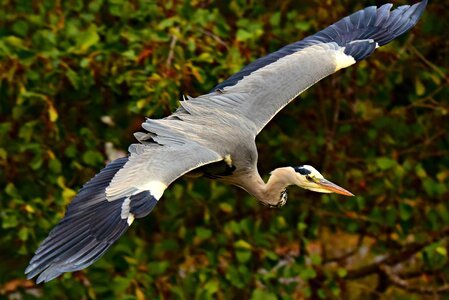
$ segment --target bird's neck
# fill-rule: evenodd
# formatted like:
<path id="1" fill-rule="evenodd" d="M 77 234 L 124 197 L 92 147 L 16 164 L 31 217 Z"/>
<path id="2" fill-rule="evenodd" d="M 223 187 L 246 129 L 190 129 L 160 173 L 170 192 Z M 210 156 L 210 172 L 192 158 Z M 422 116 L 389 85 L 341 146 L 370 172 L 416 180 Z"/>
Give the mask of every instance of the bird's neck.
<path id="1" fill-rule="evenodd" d="M 294 174 L 293 168 L 289 167 L 282 168 L 278 168 L 272 171 L 269 179 L 266 184 L 258 174 L 251 180 L 249 180 L 250 184 L 244 187 L 247 191 L 255 197 L 261 202 L 267 205 L 272 206 L 281 206 L 285 203 L 286 195 L 286 187 L 295 183 Z"/>

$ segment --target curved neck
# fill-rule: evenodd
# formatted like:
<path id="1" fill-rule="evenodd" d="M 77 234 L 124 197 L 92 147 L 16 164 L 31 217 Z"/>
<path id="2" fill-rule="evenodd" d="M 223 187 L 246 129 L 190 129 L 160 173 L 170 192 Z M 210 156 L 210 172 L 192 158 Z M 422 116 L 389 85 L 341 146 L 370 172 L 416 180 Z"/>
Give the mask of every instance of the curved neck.
<path id="1" fill-rule="evenodd" d="M 284 167 L 282 168 L 278 168 L 272 171 L 269 179 L 266 184 L 258 173 L 257 170 L 252 174 L 248 176 L 242 180 L 243 184 L 238 184 L 257 199 L 265 204 L 272 206 L 276 206 L 283 201 L 282 196 L 285 192 L 287 186 L 296 184 L 297 182 L 294 169 L 291 167 Z"/>

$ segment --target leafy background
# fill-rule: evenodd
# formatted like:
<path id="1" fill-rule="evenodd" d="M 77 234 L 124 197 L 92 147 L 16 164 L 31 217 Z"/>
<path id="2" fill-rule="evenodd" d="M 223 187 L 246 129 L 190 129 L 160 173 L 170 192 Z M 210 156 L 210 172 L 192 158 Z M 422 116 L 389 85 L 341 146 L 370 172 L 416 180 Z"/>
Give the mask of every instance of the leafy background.
<path id="1" fill-rule="evenodd" d="M 324 80 L 305 93 L 271 122 L 257 139 L 260 155 L 259 171 L 266 176 L 275 167 L 311 163 L 330 179 L 358 195 L 352 198 L 322 195 L 291 188 L 287 205 L 280 209 L 269 209 L 261 206 L 243 191 L 206 180 L 180 180 L 171 187 L 150 217 L 136 221 L 132 229 L 99 261 L 87 269 L 38 286 L 24 278 L 23 272 L 35 249 L 61 217 L 79 187 L 101 169 L 107 161 L 123 155 L 145 117 L 162 118 L 175 109 L 182 94 L 200 95 L 253 60 L 321 29 L 351 12 L 382 1 L 263 1 L 247 0 L 215 1 L 95 0 L 89 1 L 3 0 L 0 7 L 0 297 L 12 299 L 234 299 L 436 299 L 448 299 L 449 167 L 448 149 L 449 77 L 448 8 L 444 1 L 432 1 L 417 27 L 361 63 Z"/>

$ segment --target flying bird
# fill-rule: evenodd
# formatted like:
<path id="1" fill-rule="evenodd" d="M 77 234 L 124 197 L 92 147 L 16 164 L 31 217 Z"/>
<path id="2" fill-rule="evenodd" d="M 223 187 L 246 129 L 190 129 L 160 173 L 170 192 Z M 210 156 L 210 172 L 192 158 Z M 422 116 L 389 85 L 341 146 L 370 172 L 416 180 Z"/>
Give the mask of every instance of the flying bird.
<path id="1" fill-rule="evenodd" d="M 129 146 L 129 156 L 114 160 L 83 186 L 69 205 L 64 217 L 54 228 L 36 251 L 25 272 L 29 279 L 38 275 L 37 283 L 49 281 L 65 272 L 71 272 L 85 268 L 98 260 L 117 239 L 122 236 L 135 219 L 145 217 L 152 211 L 169 185 L 178 178 L 188 173 L 200 175 L 242 188 L 262 203 L 271 207 L 283 206 L 287 201 L 286 186 L 295 185 L 319 193 L 335 193 L 351 196 L 351 192 L 327 180 L 312 166 L 283 167 L 274 169 L 266 184 L 259 174 L 257 168 L 258 153 L 255 138 L 269 121 L 283 108 L 305 90 L 323 78 L 339 70 L 350 66 L 372 54 L 375 49 L 388 43 L 413 27 L 419 20 L 427 4 L 425 0 L 410 6 L 406 5 L 391 10 L 392 4 L 368 7 L 344 18 L 323 30 L 300 41 L 288 45 L 275 52 L 253 62 L 215 87 L 211 92 L 195 98 L 185 97 L 180 106 L 174 113 L 163 119 L 147 119 L 142 125 L 143 131 L 134 134 L 138 142 Z"/>

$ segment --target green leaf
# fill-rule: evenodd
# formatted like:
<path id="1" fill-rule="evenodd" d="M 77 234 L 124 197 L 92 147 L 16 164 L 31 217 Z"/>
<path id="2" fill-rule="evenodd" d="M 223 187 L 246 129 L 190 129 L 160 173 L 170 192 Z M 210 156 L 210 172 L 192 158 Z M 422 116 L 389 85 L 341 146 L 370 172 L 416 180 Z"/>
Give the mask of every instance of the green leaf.
<path id="1" fill-rule="evenodd" d="M 441 255 L 446 257 L 447 255 L 447 249 L 444 247 L 440 246 L 436 248 L 436 252 L 440 254 Z"/>
<path id="2" fill-rule="evenodd" d="M 252 294 L 250 299 L 253 300 L 276 300 L 278 299 L 276 295 L 270 292 L 260 289 L 255 289 Z"/>
<path id="3" fill-rule="evenodd" d="M 252 256 L 252 252 L 247 250 L 238 250 L 234 253 L 236 253 L 236 257 L 239 262 L 245 264 L 243 263 L 247 263 L 250 260 Z"/>
<path id="4" fill-rule="evenodd" d="M 304 280 L 312 279 L 316 277 L 317 275 L 316 271 L 312 268 L 305 268 L 300 271 L 299 276 Z"/>
<path id="5" fill-rule="evenodd" d="M 385 157 L 381 157 L 376 159 L 376 163 L 379 168 L 384 171 L 393 168 L 395 165 L 396 167 L 397 162 L 395 160 Z"/>
<path id="6" fill-rule="evenodd" d="M 219 206 L 220 210 L 221 210 L 226 213 L 232 213 L 233 209 L 232 205 L 231 205 L 228 203 L 222 202 L 224 203 L 220 203 Z"/>
<path id="7" fill-rule="evenodd" d="M 415 81 L 415 86 L 416 94 L 419 96 L 421 96 L 425 94 L 426 89 L 424 85 L 421 81 L 421 80 L 418 79 L 418 76 Z"/>
<path id="8" fill-rule="evenodd" d="M 306 230 L 308 226 L 307 225 L 307 224 L 303 222 L 299 222 L 297 225 L 297 227 L 298 231 L 302 231 Z"/>
<path id="9" fill-rule="evenodd" d="M 77 193 L 73 190 L 69 188 L 64 188 L 62 194 L 63 197 L 66 203 L 70 201 Z"/>
<path id="10" fill-rule="evenodd" d="M 9 36 L 3 39 L 5 42 L 11 46 L 18 48 L 22 48 L 23 46 L 23 39 L 19 38 L 15 36 Z"/>
<path id="11" fill-rule="evenodd" d="M 82 157 L 83 162 L 91 166 L 96 166 L 103 162 L 104 159 L 102 155 L 97 151 L 91 150 L 89 150 L 85 152 Z"/>
<path id="12" fill-rule="evenodd" d="M 413 207 L 405 203 L 400 203 L 399 206 L 399 215 L 401 219 L 401 220 L 406 221 L 410 219 L 413 215 Z"/>
<path id="13" fill-rule="evenodd" d="M 19 239 L 22 241 L 26 241 L 28 238 L 29 231 L 28 228 L 24 227 L 23 227 L 19 230 L 18 235 Z"/>
<path id="14" fill-rule="evenodd" d="M 322 261 L 322 259 L 320 255 L 318 254 L 312 254 L 310 257 L 311 261 L 313 265 L 321 265 Z"/>
<path id="15" fill-rule="evenodd" d="M 54 158 L 49 161 L 49 168 L 50 168 L 52 172 L 57 174 L 61 172 L 62 168 L 62 164 L 61 163 L 58 159 Z"/>
<path id="16" fill-rule="evenodd" d="M 27 122 L 20 128 L 19 132 L 19 136 L 27 142 L 31 141 L 34 131 L 34 126 L 38 123 L 35 121 L 29 121 L 31 122 Z"/>
<path id="17" fill-rule="evenodd" d="M 8 155 L 5 149 L 4 148 L 0 148 L 0 160 L 6 160 L 8 156 Z"/>
<path id="18" fill-rule="evenodd" d="M 77 48 L 80 52 L 83 52 L 99 42 L 100 38 L 100 37 L 97 32 L 97 27 L 93 25 L 87 30 L 79 33 L 76 40 Z"/>
<path id="19" fill-rule="evenodd" d="M 251 250 L 252 248 L 251 244 L 249 244 L 249 243 L 245 241 L 240 239 L 241 240 L 239 240 L 234 243 L 234 247 L 236 248 L 243 249 Z"/>
<path id="20" fill-rule="evenodd" d="M 236 34 L 237 40 L 240 41 L 244 42 L 253 38 L 253 37 L 252 33 L 247 31 L 243 29 L 238 29 L 237 33 Z"/>
<path id="21" fill-rule="evenodd" d="M 159 261 L 157 262 L 152 262 L 148 264 L 148 270 L 151 275 L 159 275 L 163 273 L 169 268 L 170 264 L 170 262 L 168 261 Z"/>
<path id="22" fill-rule="evenodd" d="M 48 110 L 49 118 L 51 122 L 55 122 L 58 118 L 58 113 L 54 106 L 50 102 Z"/>
<path id="23" fill-rule="evenodd" d="M 29 28 L 28 23 L 23 20 L 19 20 L 13 23 L 12 30 L 17 34 L 23 37 L 27 35 L 28 31 Z"/>
<path id="24" fill-rule="evenodd" d="M 219 289 L 219 281 L 217 280 L 210 280 L 204 285 L 203 289 L 207 292 L 208 295 L 214 295 Z"/>
<path id="25" fill-rule="evenodd" d="M 19 221 L 16 214 L 2 214 L 2 228 L 5 229 L 11 228 L 15 228 L 19 225 Z"/>
<path id="26" fill-rule="evenodd" d="M 281 18 L 281 13 L 279 11 L 272 14 L 272 16 L 270 18 L 270 24 L 273 26 L 278 26 L 280 22 Z"/>
<path id="27" fill-rule="evenodd" d="M 439 183 L 428 177 L 423 180 L 423 186 L 427 194 L 428 195 L 432 197 L 443 195 L 447 190 L 447 189 L 444 183 Z"/>
<path id="28" fill-rule="evenodd" d="M 299 29 L 301 31 L 308 31 L 310 29 L 311 25 L 309 22 L 305 21 L 299 21 L 295 23 L 295 28 Z"/>
<path id="29" fill-rule="evenodd" d="M 346 277 L 348 273 L 347 269 L 343 268 L 338 268 L 337 273 L 340 278 L 342 278 Z"/>
<path id="30" fill-rule="evenodd" d="M 65 74 L 67 78 L 70 82 L 75 90 L 78 90 L 79 88 L 79 82 L 80 80 L 78 74 L 71 69 L 72 68 L 67 67 L 66 69 L 66 73 Z"/>
<path id="31" fill-rule="evenodd" d="M 212 231 L 209 229 L 202 227 L 198 227 L 195 229 L 196 235 L 196 236 L 203 240 L 209 239 L 212 235 Z"/>
<path id="32" fill-rule="evenodd" d="M 6 194 L 12 197 L 19 198 L 20 196 L 18 190 L 13 183 L 10 182 L 6 185 L 5 190 Z"/>
<path id="33" fill-rule="evenodd" d="M 29 164 L 30 166 L 33 170 L 37 170 L 37 169 L 41 168 L 41 167 L 43 163 L 43 158 L 38 152 L 33 158 Z"/>

